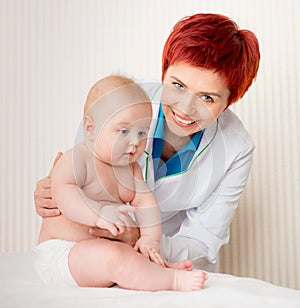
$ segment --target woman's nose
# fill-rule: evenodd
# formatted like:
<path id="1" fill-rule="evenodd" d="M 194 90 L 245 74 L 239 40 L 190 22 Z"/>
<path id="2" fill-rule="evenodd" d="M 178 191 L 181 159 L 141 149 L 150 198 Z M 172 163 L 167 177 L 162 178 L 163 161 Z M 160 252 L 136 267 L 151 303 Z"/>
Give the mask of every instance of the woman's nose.
<path id="1" fill-rule="evenodd" d="M 181 96 L 176 105 L 178 106 L 175 106 L 185 114 L 191 117 L 192 117 L 197 114 L 197 111 L 200 103 L 198 99 L 198 98 L 191 93 L 190 92 L 186 92 L 185 94 Z"/>

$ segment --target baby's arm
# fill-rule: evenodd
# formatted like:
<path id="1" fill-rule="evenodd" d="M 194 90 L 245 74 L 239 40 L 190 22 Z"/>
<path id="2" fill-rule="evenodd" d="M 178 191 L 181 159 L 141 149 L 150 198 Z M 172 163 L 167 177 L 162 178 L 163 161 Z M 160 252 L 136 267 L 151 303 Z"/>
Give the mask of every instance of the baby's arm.
<path id="1" fill-rule="evenodd" d="M 86 165 L 83 159 L 79 159 L 79 150 L 76 149 L 76 164 L 73 160 L 73 148 L 64 153 L 52 171 L 51 181 L 52 193 L 52 198 L 57 204 L 61 212 L 69 219 L 85 225 L 96 226 L 96 222 L 99 218 L 97 214 L 91 210 L 87 203 L 92 207 L 99 206 L 97 202 L 87 197 L 81 188 L 83 180 L 86 175 Z"/>
<path id="2" fill-rule="evenodd" d="M 135 198 L 131 202 L 132 206 L 136 207 L 135 214 L 140 230 L 141 237 L 137 242 L 135 248 L 141 252 L 144 256 L 151 258 L 152 253 L 158 253 L 160 250 L 161 226 L 160 211 L 158 206 L 157 201 L 154 195 L 145 182 L 143 178 L 142 172 L 140 167 L 137 163 L 133 165 L 133 170 L 135 185 Z"/>
<path id="3" fill-rule="evenodd" d="M 87 174 L 86 161 L 87 158 L 79 145 L 65 153 L 58 162 L 52 172 L 52 198 L 58 205 L 61 212 L 69 219 L 85 225 L 93 226 L 97 226 L 108 230 L 115 236 L 125 231 L 125 226 L 130 224 L 128 217 L 129 206 L 117 204 L 111 204 L 112 202 L 94 200 L 88 197 L 82 188 L 84 186 Z"/>

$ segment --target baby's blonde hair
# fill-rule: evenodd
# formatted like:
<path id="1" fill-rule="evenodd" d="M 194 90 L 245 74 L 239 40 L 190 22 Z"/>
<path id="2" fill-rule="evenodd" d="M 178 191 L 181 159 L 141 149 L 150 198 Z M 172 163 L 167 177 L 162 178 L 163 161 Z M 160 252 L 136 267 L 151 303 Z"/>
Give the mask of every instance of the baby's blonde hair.
<path id="1" fill-rule="evenodd" d="M 129 78 L 122 75 L 110 75 L 96 82 L 89 91 L 86 100 L 84 107 L 84 114 L 86 114 L 92 105 L 98 101 L 102 97 L 108 93 L 118 88 L 120 88 L 128 85 L 132 85 L 132 86 L 136 85 L 137 89 L 142 90 L 133 80 Z M 147 96 L 145 92 L 143 91 L 145 95 L 145 97 Z"/>

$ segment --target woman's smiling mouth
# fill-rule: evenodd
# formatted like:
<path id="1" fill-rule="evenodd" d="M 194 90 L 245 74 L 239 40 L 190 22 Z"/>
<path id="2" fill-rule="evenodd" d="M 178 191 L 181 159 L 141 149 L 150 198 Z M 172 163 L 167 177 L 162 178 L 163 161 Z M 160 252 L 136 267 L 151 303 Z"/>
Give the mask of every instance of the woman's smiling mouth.
<path id="1" fill-rule="evenodd" d="M 192 120 L 188 120 L 188 119 L 182 117 L 176 113 L 171 109 L 174 121 L 176 123 L 180 126 L 185 127 L 190 126 L 196 124 L 196 121 Z"/>

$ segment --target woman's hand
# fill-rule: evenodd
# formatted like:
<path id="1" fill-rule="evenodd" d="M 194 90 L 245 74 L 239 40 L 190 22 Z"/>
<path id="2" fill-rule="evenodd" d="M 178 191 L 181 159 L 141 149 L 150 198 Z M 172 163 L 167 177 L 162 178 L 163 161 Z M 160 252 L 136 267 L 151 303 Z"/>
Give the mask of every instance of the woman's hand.
<path id="1" fill-rule="evenodd" d="M 109 230 L 103 229 L 95 227 L 90 228 L 89 230 L 89 234 L 96 237 L 109 239 L 112 240 L 116 240 L 127 244 L 131 246 L 132 247 L 134 247 L 140 236 L 140 230 L 130 216 L 128 216 L 131 221 L 132 227 L 128 228 L 127 227 L 123 233 L 116 236 L 113 236 Z"/>
<path id="2" fill-rule="evenodd" d="M 38 181 L 37 184 L 36 188 L 34 192 L 34 199 L 36 211 L 40 216 L 45 217 L 51 217 L 60 215 L 60 212 L 56 203 L 52 200 L 51 191 L 51 173 L 53 168 L 56 164 L 63 154 L 62 152 L 59 152 L 56 157 L 54 161 L 53 166 L 48 176 Z"/>

